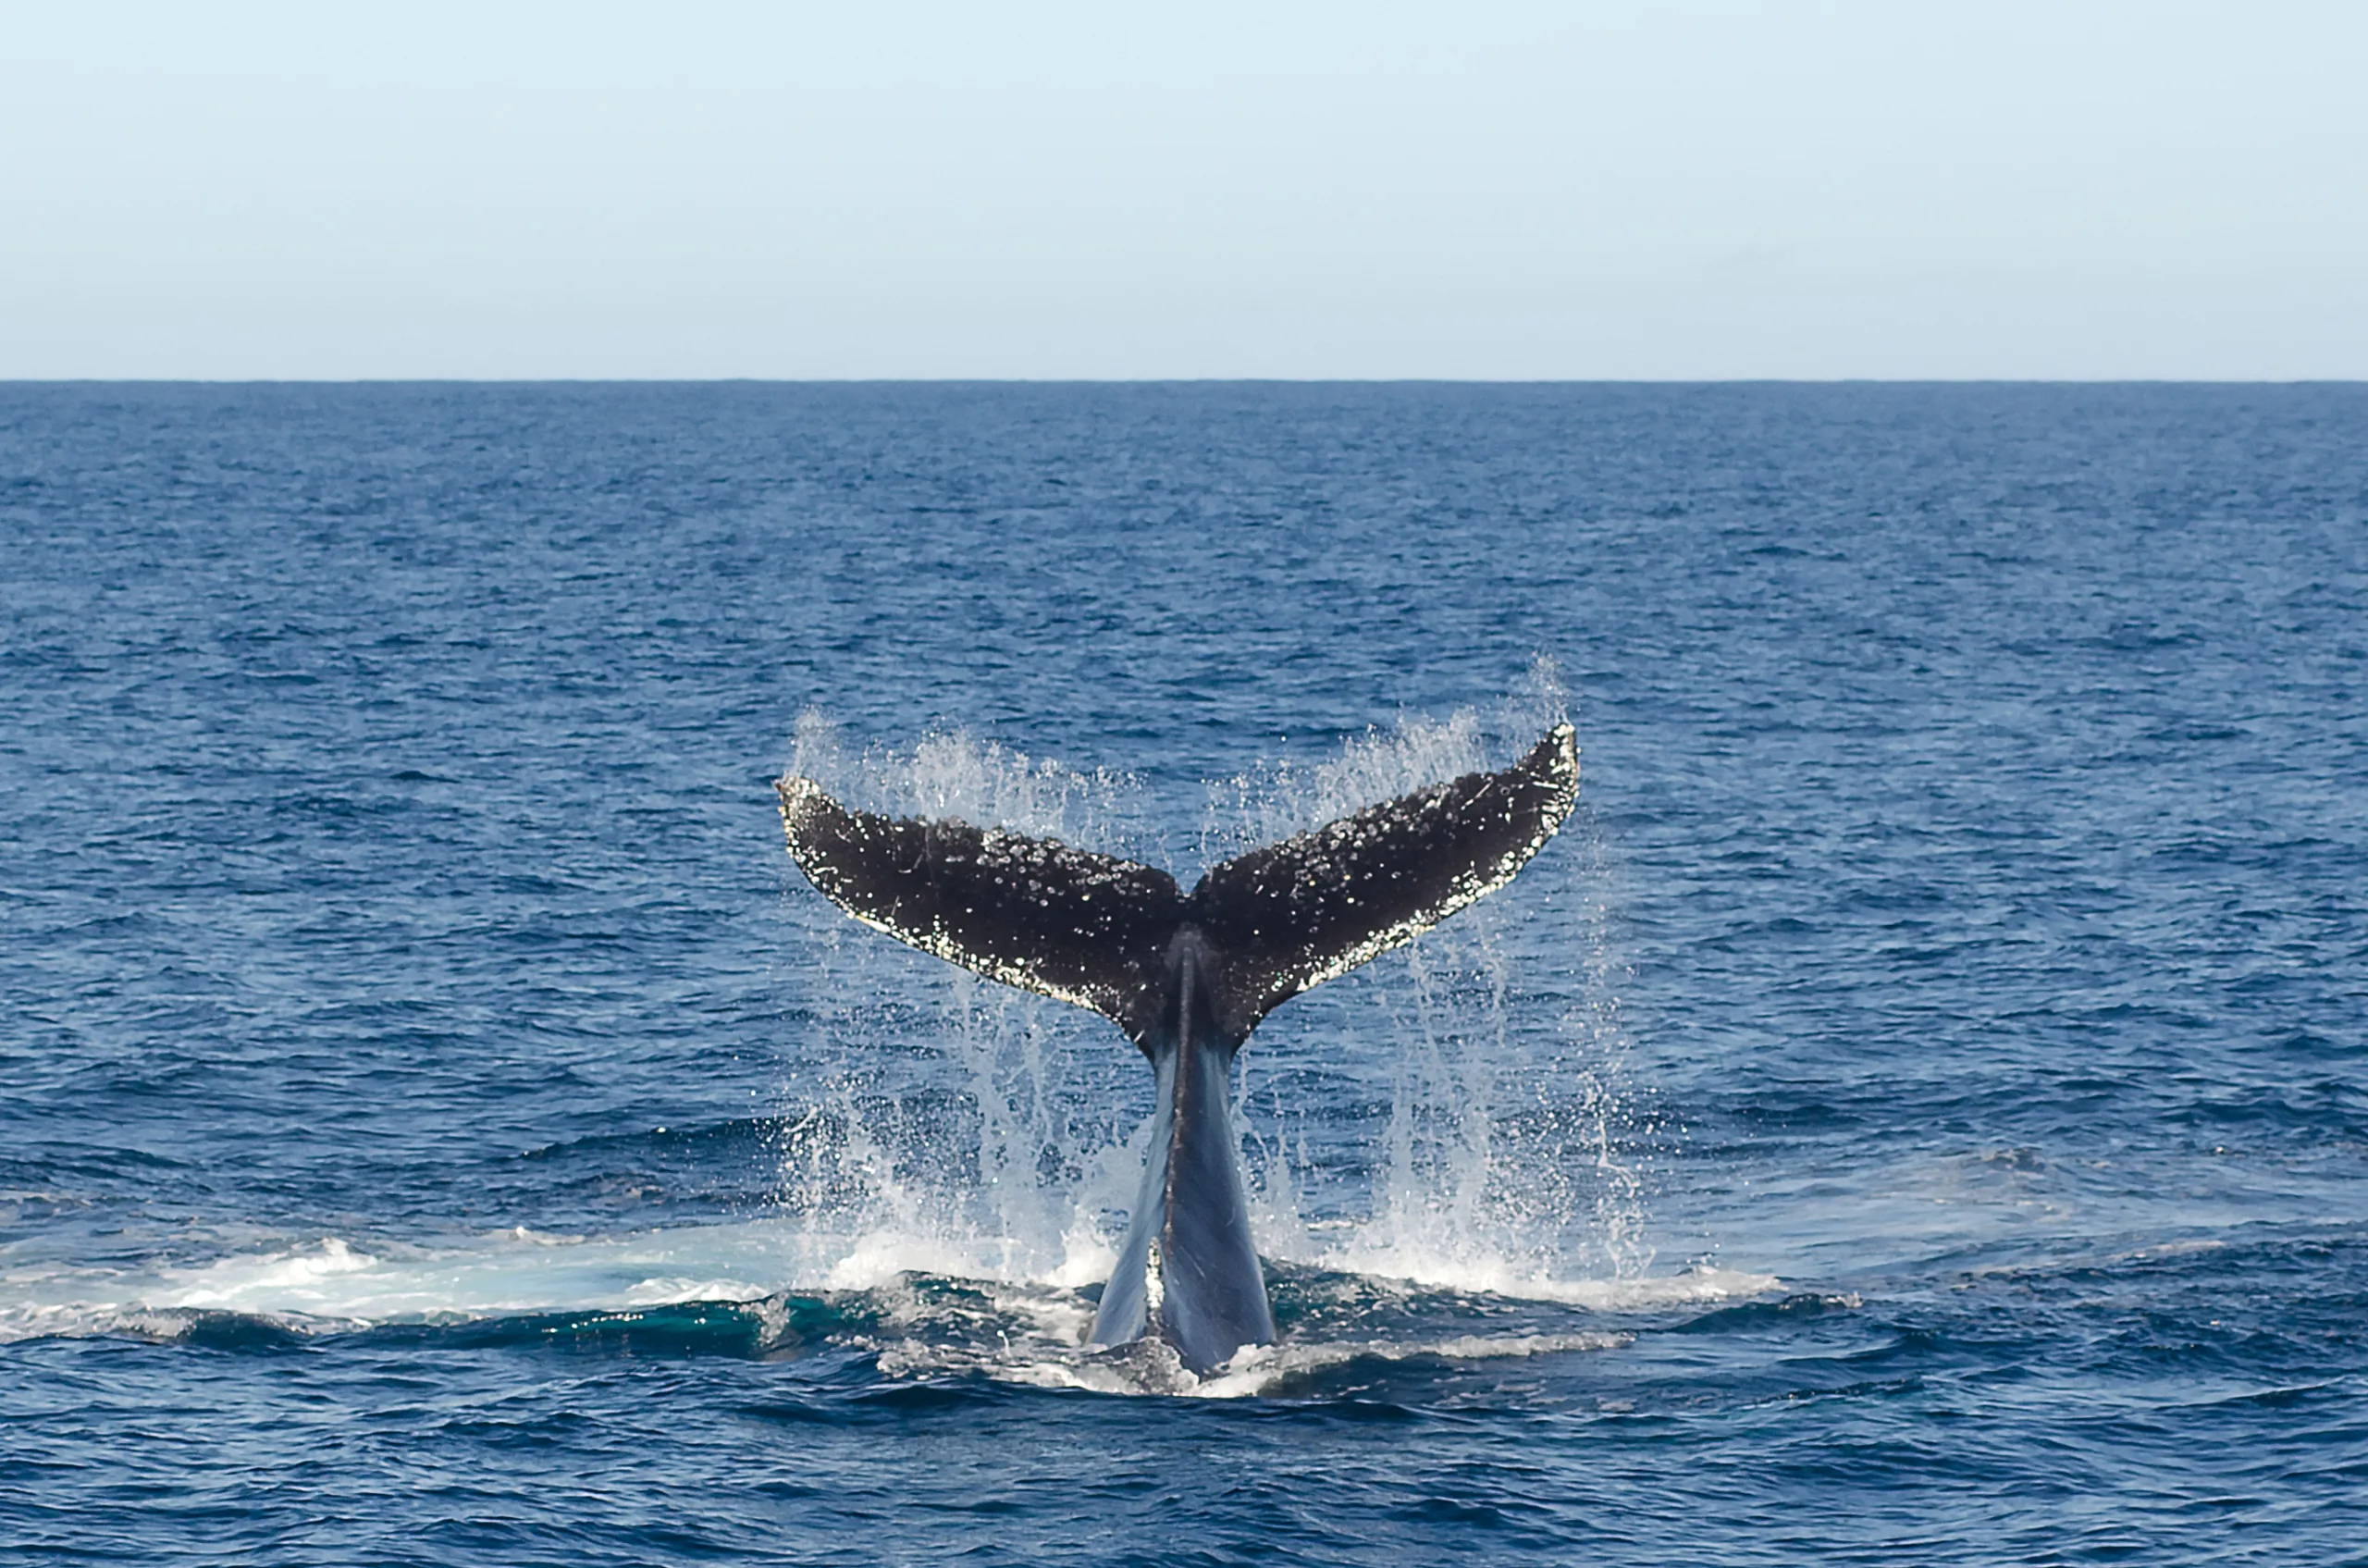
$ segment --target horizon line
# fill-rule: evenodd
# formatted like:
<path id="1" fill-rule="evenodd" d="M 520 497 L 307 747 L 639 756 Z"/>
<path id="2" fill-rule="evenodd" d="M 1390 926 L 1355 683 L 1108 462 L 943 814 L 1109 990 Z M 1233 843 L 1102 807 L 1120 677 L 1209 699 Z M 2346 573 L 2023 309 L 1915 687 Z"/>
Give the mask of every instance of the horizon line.
<path id="1" fill-rule="evenodd" d="M 1684 377 L 1212 376 L 1077 377 L 1045 376 L 363 376 L 345 377 L 202 377 L 179 376 L 0 377 L 0 388 L 132 386 L 180 387 L 561 386 L 1447 386 L 1499 387 L 1645 386 L 2033 386 L 2334 387 L 2368 385 L 2368 375 L 2282 377 L 2051 376 L 1787 377 L 1783 376 Z"/>

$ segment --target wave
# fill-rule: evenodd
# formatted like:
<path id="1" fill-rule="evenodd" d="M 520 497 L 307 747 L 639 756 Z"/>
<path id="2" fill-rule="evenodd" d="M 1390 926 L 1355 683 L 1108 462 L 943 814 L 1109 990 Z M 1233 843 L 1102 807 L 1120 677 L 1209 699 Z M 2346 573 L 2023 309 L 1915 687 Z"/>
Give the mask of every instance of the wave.
<path id="1" fill-rule="evenodd" d="M 1366 1274 L 1272 1263 L 1283 1342 L 1249 1351 L 1210 1377 L 1193 1377 L 1156 1341 L 1108 1349 L 1085 1345 L 1099 1290 L 1071 1279 L 939 1272 L 910 1266 L 918 1259 L 962 1263 L 930 1238 L 874 1238 L 871 1246 L 820 1237 L 776 1219 L 603 1237 L 557 1235 L 513 1228 L 443 1248 L 327 1237 L 232 1253 L 199 1264 L 104 1267 L 43 1265 L 0 1270 L 0 1340 L 110 1336 L 239 1352 L 344 1339 L 456 1348 L 548 1346 L 631 1353 L 784 1358 L 832 1350 L 871 1360 L 881 1376 L 902 1382 L 972 1376 L 1026 1387 L 1227 1397 L 1267 1391 L 1350 1363 L 1474 1360 L 1605 1349 L 1627 1340 L 1620 1324 L 1572 1323 L 1570 1314 L 1642 1314 L 1753 1297 L 1777 1288 L 1771 1277 L 1713 1269 L 1610 1281 L 1450 1275 L 1414 1260 L 1392 1273 Z"/>

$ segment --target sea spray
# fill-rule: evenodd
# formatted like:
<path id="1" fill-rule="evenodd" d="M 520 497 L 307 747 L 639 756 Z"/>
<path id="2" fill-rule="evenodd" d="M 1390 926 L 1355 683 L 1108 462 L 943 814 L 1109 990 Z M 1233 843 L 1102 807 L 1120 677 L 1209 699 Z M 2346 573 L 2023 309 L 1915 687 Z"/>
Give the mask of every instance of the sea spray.
<path id="1" fill-rule="evenodd" d="M 1549 861 L 1500 903 L 1471 910 L 1368 969 L 1299 999 L 1264 1025 L 1237 1059 L 1237 1112 L 1260 1251 L 1277 1260 L 1480 1289 L 1556 1289 L 1578 1277 L 1629 1278 L 1642 1270 L 1640 1180 L 1624 1147 L 1622 1056 L 1597 845 Z M 1079 1284 L 1099 1280 L 1123 1233 L 1148 1130 L 1150 1076 L 1103 1019 L 991 983 L 856 930 L 822 903 L 794 889 L 800 936 L 839 928 L 799 984 L 869 988 L 875 999 L 818 998 L 792 1083 L 783 1151 L 782 1204 L 819 1250 L 843 1253 L 830 1278 L 851 1286 L 905 1268 L 1018 1282 Z M 995 824 L 1155 862 L 1164 858 L 1138 822 L 1158 806 L 1121 775 L 1082 772 L 957 732 L 932 733 L 906 755 L 874 748 L 851 763 L 827 722 L 801 722 L 793 766 L 870 809 Z M 1210 787 L 1197 841 L 1207 864 L 1444 779 L 1495 766 L 1564 710 L 1551 668 L 1541 666 L 1505 704 L 1367 732 L 1313 767 L 1283 761 Z"/>
<path id="2" fill-rule="evenodd" d="M 1268 1256 L 1441 1285 L 1549 1293 L 1576 1279 L 1636 1279 L 1651 1263 L 1642 1226 L 1644 1186 L 1625 1080 L 1627 1048 L 1616 995 L 1624 967 L 1611 942 L 1603 845 L 1590 819 L 1574 818 L 1548 858 L 1503 894 L 1454 918 L 1395 955 L 1301 999 L 1265 1025 L 1242 1054 L 1240 1106 L 1261 1248 Z M 1567 698 L 1551 661 L 1539 660 L 1515 692 L 1489 710 L 1461 709 L 1441 722 L 1409 716 L 1346 741 L 1334 757 L 1309 768 L 1282 762 L 1212 786 L 1201 837 L 1211 862 L 1443 779 L 1495 767 L 1567 713 Z M 1334 1116 L 1314 1128 L 1301 1106 L 1371 1105 L 1362 1126 Z"/>
<path id="3" fill-rule="evenodd" d="M 815 1026 L 795 1049 L 782 1154 L 782 1205 L 818 1249 L 840 1251 L 833 1283 L 865 1284 L 902 1270 L 1012 1281 L 1092 1282 L 1107 1271 L 1141 1155 L 1127 1142 L 1147 1114 L 1151 1090 L 1133 1051 L 1100 1019 L 985 981 L 856 927 L 835 909 L 794 886 L 788 897 L 799 939 L 830 932 L 819 964 L 796 975 L 794 989 L 837 988 L 842 996 L 803 1010 Z M 810 714 L 799 723 L 792 767 L 869 809 L 894 815 L 964 820 L 1124 855 L 1130 847 L 1122 811 L 1128 782 L 1111 772 L 1083 773 L 960 732 L 932 732 L 908 756 L 877 748 L 850 759 L 829 722 Z"/>

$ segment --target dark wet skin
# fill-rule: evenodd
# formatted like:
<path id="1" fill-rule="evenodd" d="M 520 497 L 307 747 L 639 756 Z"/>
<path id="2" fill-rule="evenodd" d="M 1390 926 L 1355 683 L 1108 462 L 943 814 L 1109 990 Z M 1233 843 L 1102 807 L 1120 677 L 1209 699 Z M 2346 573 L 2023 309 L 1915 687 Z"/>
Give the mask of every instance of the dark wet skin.
<path id="1" fill-rule="evenodd" d="M 1231 1063 L 1241 1041 L 1218 1028 L 1204 971 L 1209 951 L 1197 928 L 1187 924 L 1170 944 L 1171 989 L 1160 1028 L 1143 1046 L 1160 1080 L 1154 1145 L 1129 1234 L 1095 1319 L 1091 1342 L 1116 1346 L 1155 1331 L 1194 1373 L 1205 1373 L 1227 1362 L 1243 1346 L 1273 1342 L 1274 1326 L 1262 1272 L 1254 1251 L 1227 1101 Z M 1152 1307 L 1148 1274 L 1158 1272 L 1157 1306 Z"/>

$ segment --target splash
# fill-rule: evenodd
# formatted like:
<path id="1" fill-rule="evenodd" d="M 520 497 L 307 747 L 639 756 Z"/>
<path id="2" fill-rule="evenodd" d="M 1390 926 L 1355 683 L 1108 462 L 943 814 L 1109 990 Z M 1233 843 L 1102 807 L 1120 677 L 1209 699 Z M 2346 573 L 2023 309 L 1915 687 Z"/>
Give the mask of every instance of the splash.
<path id="1" fill-rule="evenodd" d="M 847 805 L 888 815 L 956 819 L 1063 841 L 1085 848 L 1123 855 L 1141 836 L 1128 815 L 1136 781 L 1105 769 L 1080 772 L 1054 759 L 1038 758 L 958 729 L 931 731 L 907 755 L 879 747 L 850 756 L 839 727 L 824 714 L 809 710 L 796 722 L 786 773 L 814 779 Z"/>
<path id="2" fill-rule="evenodd" d="M 1292 1003 L 1241 1053 L 1238 1093 L 1260 1252 L 1273 1258 L 1443 1286 L 1534 1294 L 1646 1274 L 1642 1177 L 1630 1143 L 1616 962 L 1607 933 L 1601 844 L 1589 824 L 1576 821 L 1575 848 L 1398 954 Z M 1077 1286 L 1099 1280 L 1113 1263 L 1148 1134 L 1150 1078 L 1099 1019 L 990 984 L 858 932 L 819 900 L 792 896 L 799 949 L 814 960 L 788 983 L 814 998 L 788 1095 L 799 1108 L 783 1143 L 783 1209 L 844 1249 L 832 1282 L 853 1288 L 910 1270 L 1018 1284 Z M 1553 666 L 1542 661 L 1504 703 L 1367 732 L 1313 767 L 1282 762 L 1211 787 L 1197 842 L 1209 862 L 1442 780 L 1505 764 L 1568 710 Z M 826 722 L 801 722 L 792 768 L 874 809 L 987 822 L 1115 851 L 1150 840 L 1132 815 L 1147 805 L 1120 775 L 1081 772 L 957 733 L 931 735 L 907 756 L 873 749 L 853 763 Z"/>
<path id="3" fill-rule="evenodd" d="M 1020 1284 L 1085 1285 L 1107 1274 L 1148 1139 L 1149 1075 L 1100 1019 L 996 984 L 864 932 L 800 888 L 787 900 L 796 967 L 782 971 L 783 990 L 808 999 L 786 1096 L 795 1108 L 782 1140 L 782 1207 L 821 1250 L 837 1253 L 826 1279 L 834 1288 L 871 1288 L 906 1272 Z M 956 731 L 930 735 L 908 755 L 876 748 L 851 758 L 828 722 L 810 714 L 799 723 L 790 771 L 820 780 L 842 797 L 887 814 L 958 819 L 1150 859 L 1128 809 L 1134 797 L 1123 775 L 1079 771 Z"/>
<path id="4" fill-rule="evenodd" d="M 1603 844 L 1584 807 L 1563 828 L 1560 849 L 1505 891 L 1314 1001 L 1335 1040 L 1336 1097 L 1357 1098 L 1356 1086 L 1387 1083 L 1388 1120 L 1368 1133 L 1335 1129 L 1328 1152 L 1309 1154 L 1306 1107 L 1326 1098 L 1285 1068 L 1281 1093 L 1256 1091 L 1286 1047 L 1280 1040 L 1255 1041 L 1243 1055 L 1243 1094 L 1262 1252 L 1282 1259 L 1437 1286 L 1573 1301 L 1644 1277 L 1654 1255 L 1645 1237 L 1643 1169 L 1629 1145 L 1636 1121 L 1624 1089 L 1629 1046 L 1616 993 L 1624 971 L 1610 938 Z M 1225 844 L 1298 828 L 1444 777 L 1497 766 L 1567 714 L 1567 699 L 1551 663 L 1540 661 L 1523 689 L 1492 710 L 1462 710 L 1439 722 L 1410 715 L 1349 742 L 1326 764 L 1229 780 L 1204 841 Z M 1290 1046 L 1324 1052 L 1325 1042 L 1301 1038 Z"/>

